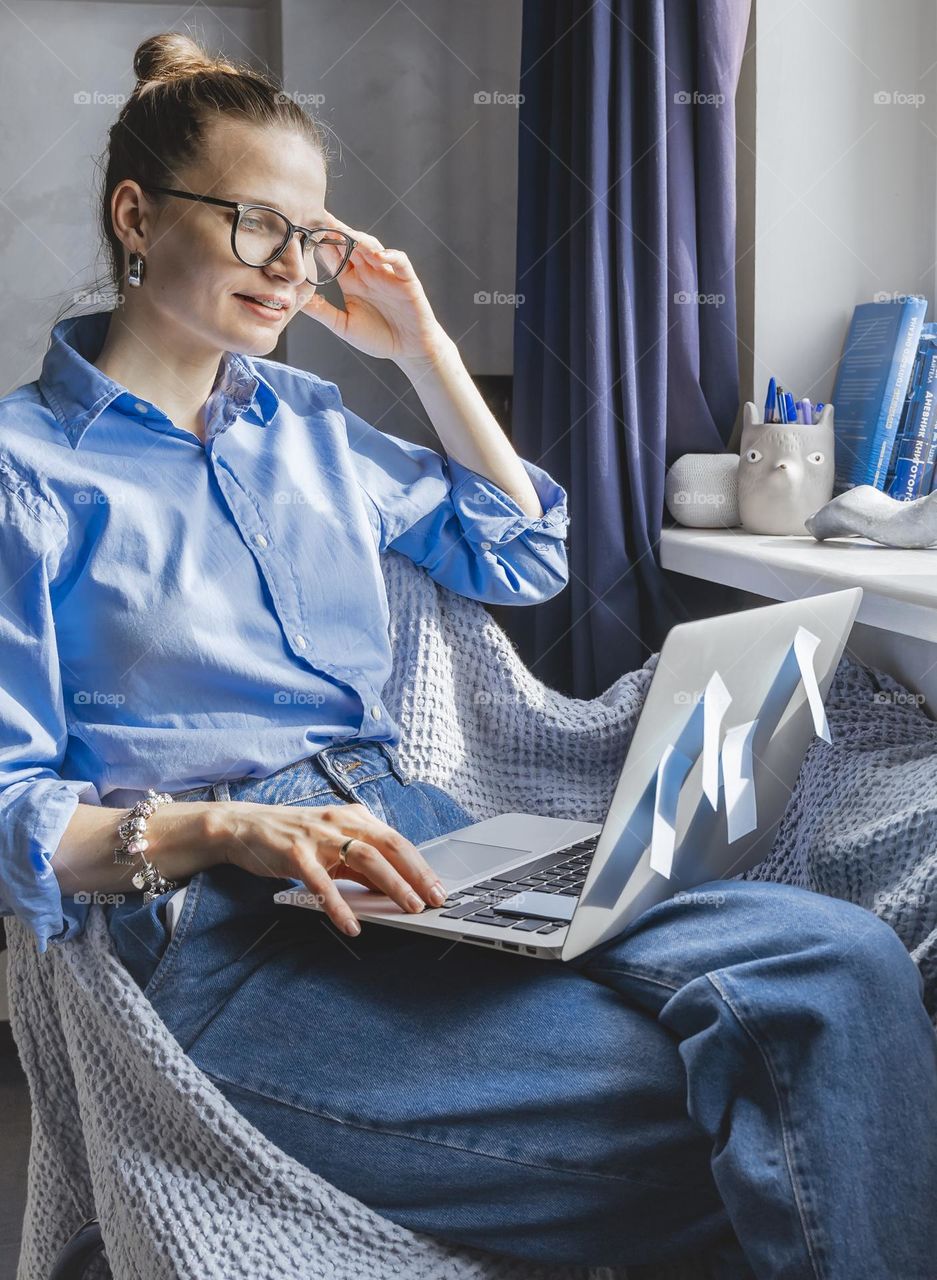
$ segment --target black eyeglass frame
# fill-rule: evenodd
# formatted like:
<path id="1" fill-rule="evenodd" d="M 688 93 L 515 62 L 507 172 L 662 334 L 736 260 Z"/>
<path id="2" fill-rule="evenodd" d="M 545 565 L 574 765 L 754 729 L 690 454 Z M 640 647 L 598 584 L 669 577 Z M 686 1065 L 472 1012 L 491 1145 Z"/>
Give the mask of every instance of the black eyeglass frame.
<path id="1" fill-rule="evenodd" d="M 301 233 L 301 248 L 305 259 L 306 245 L 310 235 L 318 231 L 327 231 L 347 241 L 348 245 L 341 263 L 335 273 L 326 280 L 313 282 L 307 279 L 307 283 L 326 284 L 334 281 L 345 267 L 358 241 L 346 233 L 331 227 L 308 228 L 291 222 L 280 210 L 261 204 L 246 203 L 198 194 L 176 189 L 140 184 L 143 190 L 161 193 L 206 203 L 235 210 L 236 214 L 231 231 L 231 247 L 235 257 L 245 265 L 258 269 L 269 265 L 277 260 L 286 250 L 296 232 Z M 289 229 L 282 246 L 265 262 L 260 264 L 248 263 L 239 253 L 236 246 L 236 236 L 242 213 L 255 209 L 262 209 L 276 214 L 286 222 Z"/>

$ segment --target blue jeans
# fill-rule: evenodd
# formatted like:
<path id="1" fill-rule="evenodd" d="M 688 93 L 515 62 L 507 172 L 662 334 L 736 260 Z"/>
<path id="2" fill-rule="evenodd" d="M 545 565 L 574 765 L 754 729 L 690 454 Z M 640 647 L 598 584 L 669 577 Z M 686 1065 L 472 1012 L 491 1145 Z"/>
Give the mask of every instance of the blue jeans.
<path id="1" fill-rule="evenodd" d="M 721 880 L 651 908 L 619 934 L 570 963 L 526 959 L 367 922 L 356 939 L 344 936 L 323 913 L 276 905 L 271 897 L 290 881 L 260 878 L 225 864 L 194 875 L 174 934 L 167 946 L 164 897 L 144 907 L 139 893 L 108 909 L 110 933 L 121 958 L 180 1044 L 238 1111 L 285 1152 L 396 1223 L 454 1241 L 543 1262 L 619 1266 L 706 1254 L 716 1276 L 775 1280 L 932 1280 L 937 1273 L 937 1041 L 923 1005 L 920 974 L 895 933 L 872 913 L 844 901 L 779 884 Z M 248 779 L 183 793 L 177 799 L 233 799 L 312 806 L 357 801 L 416 843 L 473 820 L 445 790 L 405 776 L 392 746 L 362 740 L 333 746 L 263 780 Z"/>

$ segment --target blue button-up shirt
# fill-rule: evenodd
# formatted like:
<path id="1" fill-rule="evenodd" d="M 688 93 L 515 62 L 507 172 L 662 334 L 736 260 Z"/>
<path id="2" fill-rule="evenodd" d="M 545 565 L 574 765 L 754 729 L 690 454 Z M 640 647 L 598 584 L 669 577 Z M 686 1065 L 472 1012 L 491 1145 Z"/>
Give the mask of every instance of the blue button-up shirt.
<path id="1" fill-rule="evenodd" d="M 396 743 L 400 731 L 380 700 L 392 663 L 380 553 L 389 547 L 408 556 L 445 587 L 486 602 L 532 604 L 555 596 L 566 583 L 567 493 L 540 467 L 521 459 L 544 508 L 534 519 L 493 482 L 439 452 L 378 431 L 344 406 L 336 384 L 273 361 L 227 352 L 207 405 L 205 442 L 93 367 L 109 323 L 109 312 L 69 318 L 55 326 L 39 379 L 0 398 L 0 914 L 18 914 L 35 930 L 41 951 L 81 930 L 89 908 L 60 893 L 52 858 L 78 802 L 130 807 L 149 786 L 172 792 L 238 777 L 263 777 L 338 740 L 367 736 Z"/>

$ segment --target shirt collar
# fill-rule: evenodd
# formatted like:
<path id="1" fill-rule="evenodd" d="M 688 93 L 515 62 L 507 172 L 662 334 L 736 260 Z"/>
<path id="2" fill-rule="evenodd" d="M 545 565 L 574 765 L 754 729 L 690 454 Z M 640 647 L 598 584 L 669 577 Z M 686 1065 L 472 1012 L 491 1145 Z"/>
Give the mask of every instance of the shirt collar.
<path id="1" fill-rule="evenodd" d="M 139 402 L 127 389 L 98 370 L 92 362 L 101 351 L 112 313 L 106 310 L 67 318 L 53 327 L 50 346 L 44 357 L 38 382 L 41 391 L 63 429 L 72 447 L 76 449 L 85 432 L 106 408 L 122 396 L 125 403 L 119 406 L 130 411 Z M 256 404 L 257 413 L 250 419 L 265 427 L 273 419 L 279 405 L 279 396 L 258 371 L 249 356 L 225 351 L 211 397 L 216 402 L 209 409 L 210 424 L 208 434 L 215 435 Z"/>

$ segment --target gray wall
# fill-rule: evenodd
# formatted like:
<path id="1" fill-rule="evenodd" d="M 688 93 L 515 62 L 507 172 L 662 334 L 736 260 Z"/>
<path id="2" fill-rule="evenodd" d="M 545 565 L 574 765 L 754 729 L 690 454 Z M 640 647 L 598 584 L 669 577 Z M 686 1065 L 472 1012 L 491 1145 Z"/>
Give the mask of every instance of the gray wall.
<path id="1" fill-rule="evenodd" d="M 268 17 L 264 9 L 214 4 L 212 8 L 182 4 L 118 3 L 114 0 L 5 0 L 0 7 L 0 247 L 3 287 L 0 291 L 0 392 L 4 393 L 38 375 L 52 320 L 66 301 L 85 292 L 106 267 L 97 238 L 95 189 L 102 177 L 94 163 L 106 144 L 107 131 L 121 108 L 114 95 L 128 95 L 133 85 L 132 54 L 145 35 L 178 28 L 240 55 L 267 58 Z M 87 309 L 101 309 L 109 302 L 104 296 Z"/>
<path id="2" fill-rule="evenodd" d="M 519 67 L 521 0 L 481 0 L 458 6 L 443 0 L 355 0 L 288 0 L 248 6 L 213 1 L 211 7 L 114 0 L 7 0 L 0 7 L 0 236 L 4 287 L 0 294 L 0 395 L 37 376 L 52 320 L 65 301 L 83 293 L 106 270 L 96 228 L 95 186 L 101 177 L 94 163 L 106 144 L 106 134 L 133 82 L 131 54 L 143 36 L 167 29 L 185 30 L 226 53 L 283 75 L 287 92 L 325 97 L 313 107 L 332 131 L 333 168 L 327 205 L 342 219 L 409 253 L 441 323 L 458 344 L 472 373 L 510 373 L 514 310 L 508 305 L 478 305 L 476 291 L 512 293 L 514 277 L 517 107 L 474 102 L 476 92 L 516 94 Z M 408 382 L 392 363 L 366 358 L 306 316 L 296 316 L 275 355 L 337 382 L 350 408 L 394 433 L 431 443 L 436 439 Z"/>

